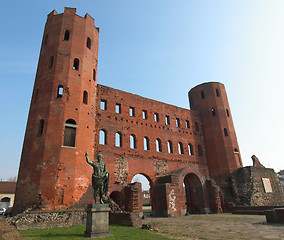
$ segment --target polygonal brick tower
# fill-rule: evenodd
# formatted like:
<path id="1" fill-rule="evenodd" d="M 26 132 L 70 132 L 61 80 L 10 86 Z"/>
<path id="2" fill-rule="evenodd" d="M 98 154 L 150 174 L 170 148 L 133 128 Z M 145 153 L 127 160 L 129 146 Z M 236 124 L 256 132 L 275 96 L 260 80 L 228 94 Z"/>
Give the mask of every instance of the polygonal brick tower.
<path id="1" fill-rule="evenodd" d="M 98 55 L 98 47 L 99 29 L 94 26 L 94 19 L 87 14 L 83 17 L 76 15 L 76 9 L 66 7 L 64 13 L 59 14 L 54 10 L 48 16 L 44 32 L 38 66 L 30 108 L 22 154 L 17 185 L 14 209 L 15 213 L 19 212 L 23 209 L 41 203 L 41 208 L 46 209 L 63 208 L 71 206 L 82 197 L 90 183 L 92 170 L 85 161 L 84 154 L 88 150 L 90 159 L 94 159 L 94 141 L 95 117 L 96 78 Z"/>
<path id="2" fill-rule="evenodd" d="M 212 177 L 226 174 L 230 174 L 234 172 L 239 168 L 242 167 L 242 163 L 236 135 L 230 110 L 225 87 L 223 84 L 216 82 L 209 82 L 197 86 L 190 90 L 189 94 L 189 98 L 191 110 L 196 110 L 200 112 L 203 126 L 208 165 L 209 170 Z"/>

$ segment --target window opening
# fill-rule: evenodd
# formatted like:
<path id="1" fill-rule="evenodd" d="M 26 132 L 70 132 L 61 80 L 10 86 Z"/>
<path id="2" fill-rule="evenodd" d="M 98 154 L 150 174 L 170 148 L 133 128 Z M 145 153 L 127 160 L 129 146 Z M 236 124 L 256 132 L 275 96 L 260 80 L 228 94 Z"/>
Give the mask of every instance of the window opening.
<path id="1" fill-rule="evenodd" d="M 64 37 L 64 41 L 68 41 L 69 40 L 70 32 L 69 30 L 65 30 Z"/>
<path id="2" fill-rule="evenodd" d="M 229 118 L 230 116 L 230 114 L 228 109 L 226 109 L 226 113 Z"/>
<path id="3" fill-rule="evenodd" d="M 199 131 L 199 125 L 196 121 L 195 123 L 195 128 L 198 133 Z"/>
<path id="4" fill-rule="evenodd" d="M 239 152 L 237 148 L 235 148 L 234 151 L 234 153 L 239 154 Z"/>
<path id="5" fill-rule="evenodd" d="M 83 102 L 84 104 L 88 104 L 88 93 L 89 92 L 85 91 L 83 93 Z"/>
<path id="6" fill-rule="evenodd" d="M 131 134 L 130 137 L 130 148 L 132 149 L 136 149 L 136 136 L 133 134 Z"/>
<path id="7" fill-rule="evenodd" d="M 201 98 L 204 99 L 205 97 L 205 95 L 203 91 L 201 91 Z"/>
<path id="8" fill-rule="evenodd" d="M 122 134 L 119 132 L 117 132 L 115 136 L 116 136 L 115 141 L 115 146 L 118 147 L 122 147 Z"/>
<path id="9" fill-rule="evenodd" d="M 190 156 L 194 155 L 193 147 L 192 144 L 188 144 L 188 148 L 189 154 Z"/>
<path id="10" fill-rule="evenodd" d="M 38 135 L 36 136 L 42 136 L 43 131 L 44 127 L 44 120 L 42 119 L 41 118 L 38 131 Z"/>
<path id="11" fill-rule="evenodd" d="M 91 49 L 91 40 L 88 36 L 87 41 L 87 48 Z"/>
<path id="12" fill-rule="evenodd" d="M 219 97 L 220 97 L 220 94 L 218 89 L 216 87 L 216 96 Z"/>
<path id="13" fill-rule="evenodd" d="M 169 140 L 167 143 L 168 149 L 168 153 L 173 153 L 173 149 L 172 142 Z"/>
<path id="14" fill-rule="evenodd" d="M 212 116 L 216 116 L 216 112 L 214 108 L 211 109 Z"/>
<path id="15" fill-rule="evenodd" d="M 186 128 L 190 129 L 188 128 L 190 128 L 190 124 L 189 120 L 186 120 Z"/>
<path id="16" fill-rule="evenodd" d="M 178 148 L 179 154 L 184 154 L 183 144 L 180 142 L 178 144 Z"/>
<path id="17" fill-rule="evenodd" d="M 165 116 L 165 119 L 166 125 L 170 125 L 170 117 L 169 116 Z"/>
<path id="18" fill-rule="evenodd" d="M 77 70 L 78 72 L 79 68 L 79 60 L 80 59 L 76 58 L 74 60 L 73 66 L 73 70 Z"/>
<path id="19" fill-rule="evenodd" d="M 115 112 L 118 114 L 122 113 L 121 112 L 121 104 L 116 103 Z"/>
<path id="20" fill-rule="evenodd" d="M 145 151 L 149 151 L 150 149 L 149 142 L 149 138 L 148 137 L 144 137 L 144 149 Z"/>
<path id="21" fill-rule="evenodd" d="M 64 139 L 64 146 L 75 147 L 76 131 L 77 126 L 75 121 L 72 119 L 68 119 L 65 124 Z"/>
<path id="22" fill-rule="evenodd" d="M 103 111 L 107 110 L 107 101 L 105 100 L 101 100 L 100 105 L 100 110 L 105 110 Z"/>
<path id="23" fill-rule="evenodd" d="M 63 86 L 61 85 L 59 85 L 57 91 L 57 98 L 62 98 L 63 94 Z"/>
<path id="24" fill-rule="evenodd" d="M 145 119 L 146 121 L 147 117 L 147 111 L 146 110 L 142 110 L 142 115 L 143 119 Z"/>
<path id="25" fill-rule="evenodd" d="M 176 118 L 176 127 L 178 127 L 179 129 L 180 125 L 180 119 L 178 118 Z"/>
<path id="26" fill-rule="evenodd" d="M 156 139 L 156 151 L 158 152 L 162 152 L 161 140 L 160 139 Z"/>
<path id="27" fill-rule="evenodd" d="M 49 64 L 49 68 L 50 70 L 53 66 L 54 60 L 54 56 L 50 56 Z"/>
<path id="28" fill-rule="evenodd" d="M 198 154 L 200 157 L 204 155 L 203 154 L 201 145 L 196 146 L 198 147 Z"/>
<path id="29" fill-rule="evenodd" d="M 129 115 L 132 117 L 134 117 L 135 116 L 135 112 L 134 107 L 130 107 L 129 111 Z"/>
<path id="30" fill-rule="evenodd" d="M 228 136 L 228 131 L 225 127 L 224 129 L 224 135 L 227 136 Z"/>
<path id="31" fill-rule="evenodd" d="M 155 122 L 159 122 L 159 114 L 158 113 L 154 113 L 154 118 Z"/>
<path id="32" fill-rule="evenodd" d="M 102 129 L 101 131 L 100 129 L 99 136 L 99 144 L 102 145 L 106 145 L 107 143 L 107 134 L 106 130 Z"/>

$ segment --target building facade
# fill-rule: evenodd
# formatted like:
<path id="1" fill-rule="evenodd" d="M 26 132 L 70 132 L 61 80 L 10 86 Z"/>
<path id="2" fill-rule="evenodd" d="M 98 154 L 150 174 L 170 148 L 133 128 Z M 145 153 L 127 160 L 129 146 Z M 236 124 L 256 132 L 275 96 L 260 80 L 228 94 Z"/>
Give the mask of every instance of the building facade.
<path id="1" fill-rule="evenodd" d="M 43 209 L 63 209 L 80 206 L 92 202 L 91 169 L 85 161 L 85 152 L 89 152 L 89 158 L 95 160 L 95 155 L 99 152 L 104 156 L 104 160 L 110 173 L 110 184 L 109 195 L 114 196 L 121 205 L 136 191 L 129 191 L 127 186 L 136 174 L 142 174 L 149 180 L 151 201 L 153 213 L 157 215 L 176 215 L 186 212 L 215 212 L 220 210 L 227 198 L 220 189 L 218 179 L 222 176 L 232 175 L 238 169 L 242 167 L 242 161 L 224 84 L 216 82 L 205 83 L 197 86 L 189 91 L 190 110 L 163 103 L 109 87 L 97 84 L 97 71 L 99 30 L 94 24 L 94 19 L 87 14 L 83 17 L 76 15 L 76 9 L 66 7 L 64 13 L 59 14 L 54 10 L 48 15 L 43 38 L 22 153 L 15 200 L 15 212 L 20 212 L 24 209 L 31 206 Z"/>

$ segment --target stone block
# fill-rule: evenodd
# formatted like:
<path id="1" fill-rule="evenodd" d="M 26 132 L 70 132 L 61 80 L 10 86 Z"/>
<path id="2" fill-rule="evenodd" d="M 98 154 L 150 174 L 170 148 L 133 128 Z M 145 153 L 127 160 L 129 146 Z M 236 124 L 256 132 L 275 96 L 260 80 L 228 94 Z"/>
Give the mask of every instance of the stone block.
<path id="1" fill-rule="evenodd" d="M 109 236 L 110 235 L 109 228 L 109 215 L 110 209 L 108 204 L 89 204 L 87 208 L 87 221 L 85 235 L 86 237 L 93 238 Z"/>

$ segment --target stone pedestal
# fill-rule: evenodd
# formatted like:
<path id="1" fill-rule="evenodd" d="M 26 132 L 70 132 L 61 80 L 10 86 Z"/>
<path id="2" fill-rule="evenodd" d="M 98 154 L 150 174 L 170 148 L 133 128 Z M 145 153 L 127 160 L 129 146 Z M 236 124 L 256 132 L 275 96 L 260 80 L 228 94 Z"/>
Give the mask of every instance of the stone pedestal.
<path id="1" fill-rule="evenodd" d="M 109 236 L 110 235 L 109 228 L 109 215 L 110 209 L 108 204 L 91 204 L 87 206 L 87 219 L 85 235 L 86 237 L 93 238 Z"/>

